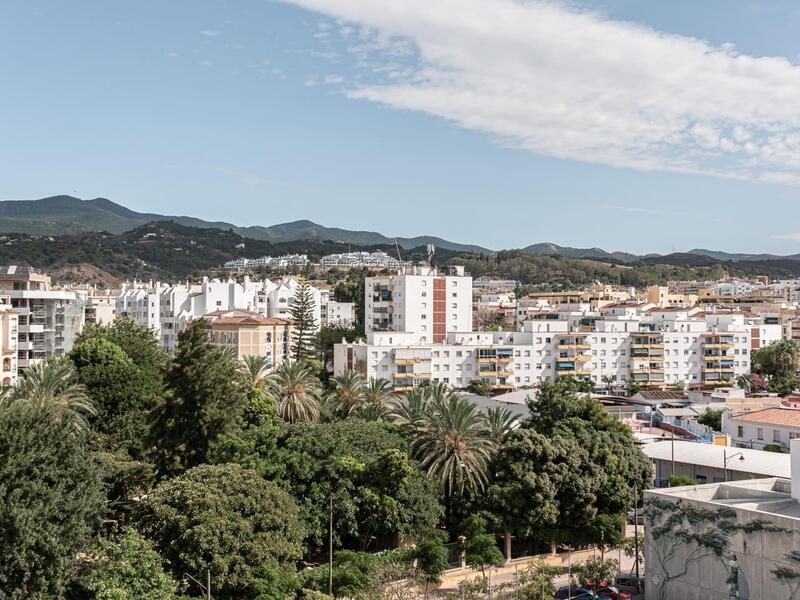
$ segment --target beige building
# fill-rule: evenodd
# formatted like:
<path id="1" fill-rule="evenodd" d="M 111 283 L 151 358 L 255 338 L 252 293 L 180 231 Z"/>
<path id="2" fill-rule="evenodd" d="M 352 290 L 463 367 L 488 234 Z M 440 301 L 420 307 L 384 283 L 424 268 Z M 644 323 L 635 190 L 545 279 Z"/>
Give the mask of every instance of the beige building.
<path id="1" fill-rule="evenodd" d="M 275 317 L 263 317 L 254 312 L 240 309 L 228 311 L 215 311 L 207 314 L 204 318 L 210 321 L 211 327 L 210 337 L 212 343 L 218 346 L 230 348 L 238 360 L 246 356 L 266 356 L 271 368 L 275 368 L 288 359 L 292 327 L 292 321 Z"/>
<path id="2" fill-rule="evenodd" d="M 652 286 L 647 289 L 646 297 L 646 301 L 659 307 L 688 306 L 692 306 L 696 304 L 698 300 L 698 294 L 682 293 L 671 293 L 669 286 Z"/>
<path id="3" fill-rule="evenodd" d="M 11 306 L 11 300 L 9 296 L 3 294 L 0 298 L 0 379 L 3 386 L 12 385 L 17 381 L 18 323 L 18 315 Z"/>

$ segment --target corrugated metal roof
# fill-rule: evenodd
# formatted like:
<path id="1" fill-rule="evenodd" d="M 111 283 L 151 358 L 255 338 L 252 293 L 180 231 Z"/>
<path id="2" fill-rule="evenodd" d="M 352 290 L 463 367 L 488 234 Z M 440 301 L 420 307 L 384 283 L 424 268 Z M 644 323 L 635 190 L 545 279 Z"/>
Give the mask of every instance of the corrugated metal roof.
<path id="1" fill-rule="evenodd" d="M 791 474 L 790 463 L 790 455 L 745 448 L 726 447 L 717 445 L 676 440 L 674 444 L 675 461 L 680 463 L 724 469 L 724 454 L 727 449 L 728 458 L 740 451 L 744 457 L 744 461 L 737 457 L 728 461 L 728 469 L 732 471 L 749 473 L 760 476 L 789 478 Z M 672 457 L 672 445 L 668 438 L 664 441 L 647 443 L 641 446 L 642 450 L 650 459 L 671 461 Z"/>

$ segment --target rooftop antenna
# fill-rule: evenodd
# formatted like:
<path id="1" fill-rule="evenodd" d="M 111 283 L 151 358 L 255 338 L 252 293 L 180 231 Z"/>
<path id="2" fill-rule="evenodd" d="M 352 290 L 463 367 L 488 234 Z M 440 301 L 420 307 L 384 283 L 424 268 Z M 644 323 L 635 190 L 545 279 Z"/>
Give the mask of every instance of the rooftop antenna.
<path id="1" fill-rule="evenodd" d="M 435 246 L 432 244 L 427 244 L 426 249 L 427 250 L 428 262 L 431 267 L 433 267 L 433 259 L 435 252 Z"/>
<path id="2" fill-rule="evenodd" d="M 402 261 L 401 254 L 400 255 L 399 245 L 396 238 L 395 239 L 395 243 L 398 260 L 398 261 Z"/>

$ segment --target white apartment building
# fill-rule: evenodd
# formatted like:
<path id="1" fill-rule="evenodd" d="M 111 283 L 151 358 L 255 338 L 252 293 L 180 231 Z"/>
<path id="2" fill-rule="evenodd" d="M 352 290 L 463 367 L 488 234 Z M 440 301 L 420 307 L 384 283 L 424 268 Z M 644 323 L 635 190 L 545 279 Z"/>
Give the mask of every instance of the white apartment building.
<path id="1" fill-rule="evenodd" d="M 164 350 L 171 353 L 177 343 L 178 335 L 190 321 L 216 311 L 231 311 L 236 309 L 254 312 L 265 318 L 275 317 L 287 320 L 290 301 L 300 284 L 297 280 L 288 277 L 276 283 L 268 279 L 254 281 L 245 276 L 242 281 L 210 279 L 206 277 L 201 282 L 193 284 L 185 283 L 170 284 L 157 282 L 125 284 L 116 299 L 116 315 L 126 316 L 138 323 L 152 328 L 156 333 Z M 320 290 L 311 287 L 315 305 L 315 322 L 320 326 L 322 307 Z"/>
<path id="2" fill-rule="evenodd" d="M 18 315 L 11 305 L 11 297 L 3 294 L 0 298 L 0 375 L 3 386 L 13 385 L 17 382 L 18 372 Z"/>
<path id="3" fill-rule="evenodd" d="M 464 273 L 463 267 L 453 267 L 449 274 L 441 274 L 434 268 L 426 266 L 416 266 L 403 269 L 394 275 L 365 278 L 365 328 L 367 332 L 417 332 L 422 342 L 442 343 L 448 333 L 472 330 L 472 278 Z"/>
<path id="4" fill-rule="evenodd" d="M 222 267 L 229 271 L 243 272 L 247 269 L 254 269 L 267 267 L 276 268 L 303 267 L 309 263 L 307 255 L 302 254 L 289 254 L 276 257 L 265 256 L 253 259 L 241 258 L 225 262 Z"/>
<path id="5" fill-rule="evenodd" d="M 394 269 L 408 267 L 413 263 L 395 258 L 381 251 L 371 253 L 361 251 L 327 255 L 321 258 L 319 264 L 324 267 L 355 268 L 387 268 Z"/>
<path id="6" fill-rule="evenodd" d="M 0 268 L 0 295 L 9 297 L 11 306 L 17 318 L 16 337 L 16 368 L 19 373 L 32 364 L 43 360 L 50 356 L 62 356 L 71 349 L 75 338 L 83 326 L 85 301 L 82 295 L 74 291 L 51 288 L 51 278 L 30 267 L 5 266 Z M 2 377 L 6 377 L 4 369 Z"/>
<path id="7" fill-rule="evenodd" d="M 355 303 L 349 302 L 340 302 L 329 299 L 323 306 L 322 324 L 326 326 L 352 327 L 356 320 Z"/>
<path id="8" fill-rule="evenodd" d="M 543 313 L 524 322 L 521 331 L 501 332 L 445 331 L 442 338 L 432 339 L 427 319 L 419 319 L 419 313 L 429 308 L 428 286 L 374 278 L 368 281 L 368 298 L 367 323 L 373 327 L 364 341 L 336 345 L 334 353 L 334 372 L 356 368 L 369 377 L 380 377 L 391 381 L 396 389 L 402 390 L 426 380 L 441 381 L 457 387 L 465 387 L 475 379 L 485 380 L 496 390 L 535 385 L 563 377 L 586 379 L 600 387 L 610 378 L 618 387 L 626 387 L 631 381 L 648 388 L 662 389 L 673 384 L 683 383 L 688 387 L 708 387 L 733 382 L 737 376 L 750 371 L 751 326 L 742 313 L 722 313 L 704 312 L 698 308 L 657 308 L 650 304 L 608 305 L 597 313 Z M 409 301 L 412 296 L 420 303 L 413 319 L 398 319 L 396 315 L 410 310 L 399 300 Z M 377 312 L 376 308 L 386 306 L 386 312 Z"/>

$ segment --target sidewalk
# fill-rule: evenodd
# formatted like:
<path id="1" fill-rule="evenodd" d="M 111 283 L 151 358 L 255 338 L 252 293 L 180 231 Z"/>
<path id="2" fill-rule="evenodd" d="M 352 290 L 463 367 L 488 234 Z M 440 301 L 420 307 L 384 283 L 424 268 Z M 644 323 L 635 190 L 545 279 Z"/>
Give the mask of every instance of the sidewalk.
<path id="1" fill-rule="evenodd" d="M 556 585 L 566 585 L 568 581 L 567 570 L 570 564 L 575 565 L 595 556 L 599 556 L 599 551 L 595 549 L 584 550 L 554 554 L 548 553 L 514 559 L 504 566 L 491 569 L 488 573 L 491 581 L 492 587 L 513 581 L 515 574 L 525 569 L 531 564 L 537 561 L 543 561 L 550 566 L 561 567 L 565 574 L 555 579 Z M 456 568 L 446 572 L 438 591 L 442 594 L 449 592 L 456 591 L 460 582 L 478 577 L 478 573 L 474 570 L 467 568 Z M 632 557 L 620 556 L 619 550 L 615 549 L 605 552 L 605 557 L 620 560 L 621 572 L 630 573 L 635 565 Z M 643 566 L 640 562 L 640 572 L 643 572 Z"/>

